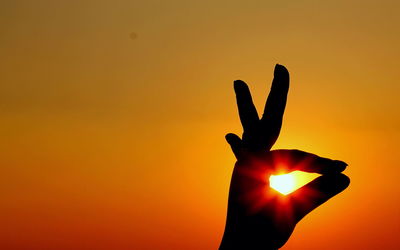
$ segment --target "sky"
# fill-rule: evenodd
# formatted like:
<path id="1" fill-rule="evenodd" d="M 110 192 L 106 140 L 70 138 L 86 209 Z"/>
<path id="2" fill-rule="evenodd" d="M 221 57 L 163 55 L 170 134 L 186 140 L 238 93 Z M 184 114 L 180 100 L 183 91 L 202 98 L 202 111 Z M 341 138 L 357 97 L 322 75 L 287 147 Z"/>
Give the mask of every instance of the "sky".
<path id="1" fill-rule="evenodd" d="M 342 160 L 350 164 L 345 172 L 351 179 L 350 187 L 305 217 L 299 224 L 283 249 L 395 249 L 400 247 L 400 189 L 398 185 L 398 143 L 400 139 L 400 73 L 398 69 L 400 54 L 400 2 L 392 0 L 260 1 L 173 0 L 167 1 L 90 0 L 52 1 L 48 0 L 14 1 L 2 0 L 0 4 L 0 223 L 0 249 L 217 249 L 224 229 L 229 183 L 235 159 L 223 137 L 230 132 L 241 134 L 242 130 L 237 113 L 232 81 L 240 78 L 249 84 L 256 106 L 261 110 L 269 90 L 275 63 L 286 65 L 290 73 L 291 83 L 281 136 L 273 148 L 299 149 L 326 157 Z"/>

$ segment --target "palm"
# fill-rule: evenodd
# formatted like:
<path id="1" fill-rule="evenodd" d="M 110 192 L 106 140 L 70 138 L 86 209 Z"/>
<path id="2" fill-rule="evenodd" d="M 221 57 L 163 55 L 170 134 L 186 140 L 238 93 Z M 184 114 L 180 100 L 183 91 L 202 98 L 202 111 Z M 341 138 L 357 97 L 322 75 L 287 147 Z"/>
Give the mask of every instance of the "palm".
<path id="1" fill-rule="evenodd" d="M 347 164 L 343 162 L 320 157 L 315 155 L 297 150 L 270 150 L 279 135 L 289 86 L 289 74 L 284 66 L 276 65 L 272 87 L 261 120 L 255 108 L 247 85 L 241 81 L 235 81 L 235 89 L 240 118 L 244 131 L 242 139 L 233 134 L 228 134 L 226 138 L 238 160 L 233 171 L 229 195 L 227 221 L 224 236 L 220 248 L 258 249 L 275 249 L 284 245 L 292 233 L 297 222 L 311 211 L 346 188 L 350 180 L 340 172 L 344 170 Z M 268 177 L 275 172 L 277 167 L 284 165 L 288 171 L 298 170 L 322 174 L 323 175 L 288 196 L 282 196 L 269 187 Z"/>

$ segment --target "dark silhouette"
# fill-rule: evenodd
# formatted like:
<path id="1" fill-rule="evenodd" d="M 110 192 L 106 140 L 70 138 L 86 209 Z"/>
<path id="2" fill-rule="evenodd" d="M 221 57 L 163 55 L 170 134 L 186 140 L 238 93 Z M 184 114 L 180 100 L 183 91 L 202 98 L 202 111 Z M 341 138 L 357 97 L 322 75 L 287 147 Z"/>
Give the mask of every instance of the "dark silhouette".
<path id="1" fill-rule="evenodd" d="M 264 113 L 260 119 L 254 106 L 248 86 L 241 79 L 234 82 L 238 109 L 241 122 L 244 130 L 242 138 L 234 134 L 226 134 L 226 140 L 230 145 L 237 159 L 233 172 L 230 186 L 226 226 L 220 249 L 277 249 L 283 246 L 290 236 L 298 222 L 311 211 L 345 189 L 350 183 L 349 178 L 341 173 L 348 165 L 341 161 L 324 158 L 308 153 L 297 150 L 270 150 L 279 136 L 289 87 L 289 73 L 285 67 L 277 64 L 274 71 L 274 77 L 269 95 L 265 106 Z M 283 166 L 290 172 L 295 170 L 323 174 L 316 179 L 287 196 L 282 195 L 269 187 L 268 177 Z"/>

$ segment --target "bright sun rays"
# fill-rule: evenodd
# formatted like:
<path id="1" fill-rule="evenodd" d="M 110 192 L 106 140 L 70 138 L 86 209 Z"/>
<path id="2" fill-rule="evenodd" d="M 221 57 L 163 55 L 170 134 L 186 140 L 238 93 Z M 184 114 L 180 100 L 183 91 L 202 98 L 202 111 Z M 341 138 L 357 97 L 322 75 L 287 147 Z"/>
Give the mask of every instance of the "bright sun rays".
<path id="1" fill-rule="evenodd" d="M 270 187 L 283 194 L 286 195 L 291 193 L 314 179 L 319 176 L 319 174 L 302 172 L 303 171 L 293 171 L 293 172 L 285 174 L 271 175 L 269 179 L 270 183 Z"/>

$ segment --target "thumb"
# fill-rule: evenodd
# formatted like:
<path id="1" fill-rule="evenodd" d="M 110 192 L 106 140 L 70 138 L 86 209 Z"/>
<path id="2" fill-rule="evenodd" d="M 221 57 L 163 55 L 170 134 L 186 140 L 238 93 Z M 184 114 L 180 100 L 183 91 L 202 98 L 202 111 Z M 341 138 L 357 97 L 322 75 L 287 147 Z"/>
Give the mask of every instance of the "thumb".
<path id="1" fill-rule="evenodd" d="M 350 180 L 346 175 L 338 173 L 340 174 L 335 174 L 323 175 L 317 178 L 311 182 L 299 189 L 291 195 L 291 200 L 293 203 L 294 213 L 294 217 L 296 221 L 300 221 L 303 217 L 322 204 L 348 187 Z"/>

